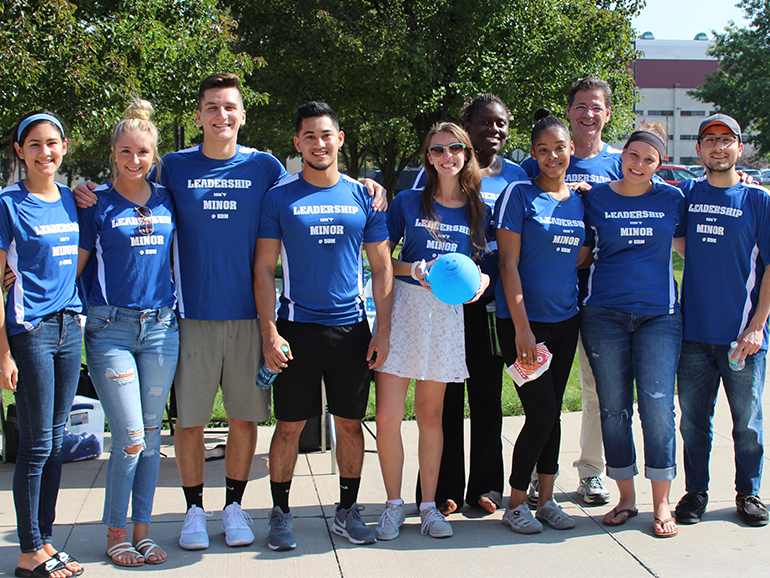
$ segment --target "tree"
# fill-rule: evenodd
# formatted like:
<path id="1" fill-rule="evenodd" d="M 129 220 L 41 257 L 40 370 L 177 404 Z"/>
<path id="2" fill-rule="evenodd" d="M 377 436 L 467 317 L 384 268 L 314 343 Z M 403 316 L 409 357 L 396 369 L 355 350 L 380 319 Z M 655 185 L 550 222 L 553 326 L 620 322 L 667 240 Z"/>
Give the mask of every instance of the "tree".
<path id="1" fill-rule="evenodd" d="M 259 60 L 231 50 L 237 23 L 212 0 L 121 0 L 109 3 L 85 0 L 75 5 L 66 0 L 11 0 L 3 4 L 0 21 L 0 72 L 4 81 L 0 86 L 0 132 L 3 146 L 8 143 L 11 129 L 22 114 L 30 110 L 44 107 L 59 113 L 67 121 L 72 153 L 61 170 L 69 174 L 103 170 L 109 151 L 110 130 L 135 93 L 153 102 L 165 150 L 172 150 L 174 127 L 181 126 L 194 133 L 193 109 L 200 79 L 209 73 L 225 70 L 247 75 Z M 261 94 L 247 91 L 246 99 L 256 102 L 263 100 Z"/>
<path id="2" fill-rule="evenodd" d="M 490 90 L 502 97 L 514 114 L 514 129 L 527 133 L 533 111 L 541 105 L 563 114 L 568 86 L 577 78 L 591 74 L 605 77 L 614 87 L 616 95 L 612 125 L 622 133 L 631 120 L 634 84 L 627 65 L 634 57 L 630 19 L 643 5 L 642 0 L 392 0 L 225 0 L 240 23 L 237 48 L 264 59 L 267 65 L 254 71 L 249 84 L 269 94 L 270 104 L 261 110 L 249 133 L 265 148 L 285 149 L 290 139 L 294 108 L 311 99 L 328 101 L 340 114 L 348 139 L 343 154 L 349 173 L 357 175 L 362 155 L 369 155 L 384 172 L 386 186 L 391 190 L 402 168 L 415 159 L 423 137 L 436 121 L 456 118 L 465 97 Z"/>
<path id="3" fill-rule="evenodd" d="M 739 5 L 751 23 L 748 28 L 738 28 L 731 22 L 723 34 L 715 33 L 714 45 L 708 51 L 719 60 L 720 67 L 714 74 L 707 76 L 705 84 L 689 93 L 701 101 L 713 103 L 717 111 L 730 115 L 738 120 L 744 131 L 751 130 L 749 139 L 763 155 L 770 152 L 770 0 L 742 0 Z"/>

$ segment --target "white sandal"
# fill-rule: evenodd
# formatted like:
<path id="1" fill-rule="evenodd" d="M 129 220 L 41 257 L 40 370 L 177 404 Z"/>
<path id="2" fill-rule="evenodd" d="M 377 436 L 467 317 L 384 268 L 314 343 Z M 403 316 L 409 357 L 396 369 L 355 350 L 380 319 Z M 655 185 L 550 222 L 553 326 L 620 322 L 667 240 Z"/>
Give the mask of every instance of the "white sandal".
<path id="1" fill-rule="evenodd" d="M 107 555 L 116 566 L 125 567 L 138 567 L 144 565 L 145 561 L 144 556 L 127 541 L 116 544 L 106 552 Z M 132 553 L 137 555 L 142 560 L 132 563 L 121 562 L 116 559 L 117 556 L 125 553 Z"/>
<path id="2" fill-rule="evenodd" d="M 167 558 L 160 559 L 159 555 L 152 550 L 159 549 L 161 548 L 150 538 L 146 538 L 135 544 L 135 549 L 139 551 L 141 556 L 144 558 L 145 563 L 153 565 L 160 564 L 166 561 Z M 155 555 L 155 560 L 149 560 L 151 555 Z M 145 553 L 140 552 L 146 547 Z"/>

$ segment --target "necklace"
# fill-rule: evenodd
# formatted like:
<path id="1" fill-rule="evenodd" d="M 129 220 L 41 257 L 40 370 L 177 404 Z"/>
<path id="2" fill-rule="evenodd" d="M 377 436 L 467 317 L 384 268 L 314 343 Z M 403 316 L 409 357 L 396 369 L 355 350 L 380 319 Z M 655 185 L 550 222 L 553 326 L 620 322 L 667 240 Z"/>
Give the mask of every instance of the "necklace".
<path id="1" fill-rule="evenodd" d="M 546 192 L 545 193 L 545 194 L 549 200 L 553 203 L 556 208 L 561 208 L 562 204 L 565 199 L 557 201 L 550 193 Z"/>

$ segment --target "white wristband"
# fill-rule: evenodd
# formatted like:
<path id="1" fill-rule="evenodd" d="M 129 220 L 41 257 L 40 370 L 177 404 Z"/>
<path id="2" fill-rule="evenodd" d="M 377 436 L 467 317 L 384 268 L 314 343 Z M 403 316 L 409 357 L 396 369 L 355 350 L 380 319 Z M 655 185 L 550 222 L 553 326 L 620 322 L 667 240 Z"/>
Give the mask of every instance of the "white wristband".
<path id="1" fill-rule="evenodd" d="M 419 282 L 420 280 L 416 275 L 416 268 L 422 263 L 417 261 L 412 264 L 411 269 L 411 277 L 415 280 Z"/>

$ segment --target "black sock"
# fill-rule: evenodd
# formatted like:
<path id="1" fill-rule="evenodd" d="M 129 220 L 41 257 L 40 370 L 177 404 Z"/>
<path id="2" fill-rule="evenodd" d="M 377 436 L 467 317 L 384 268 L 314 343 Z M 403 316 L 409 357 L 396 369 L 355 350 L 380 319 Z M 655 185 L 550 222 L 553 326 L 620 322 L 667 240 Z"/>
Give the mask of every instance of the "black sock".
<path id="1" fill-rule="evenodd" d="M 226 490 L 225 507 L 233 503 L 241 504 L 242 499 L 247 483 L 247 481 L 236 480 L 226 477 Z"/>
<path id="2" fill-rule="evenodd" d="M 286 482 L 273 482 L 271 479 L 270 483 L 271 493 L 274 507 L 277 506 L 285 513 L 289 513 L 289 493 L 291 485 L 291 480 Z"/>
<path id="3" fill-rule="evenodd" d="M 203 509 L 203 484 L 198 484 L 200 485 L 186 487 L 184 486 L 182 487 L 185 497 L 187 504 L 188 511 L 193 505 Z"/>
<path id="4" fill-rule="evenodd" d="M 349 478 L 339 477 L 340 485 L 340 508 L 344 509 L 348 509 L 356 502 L 360 484 L 361 478 Z"/>

